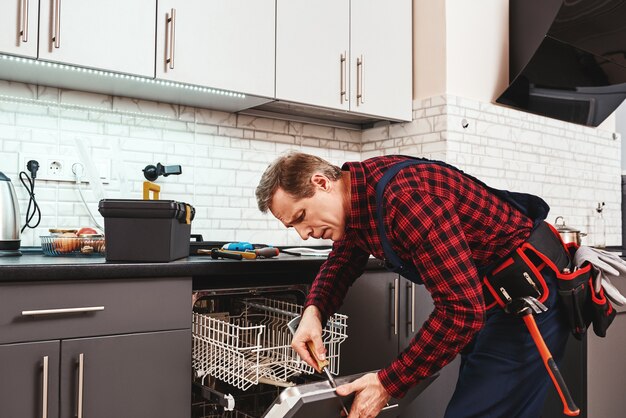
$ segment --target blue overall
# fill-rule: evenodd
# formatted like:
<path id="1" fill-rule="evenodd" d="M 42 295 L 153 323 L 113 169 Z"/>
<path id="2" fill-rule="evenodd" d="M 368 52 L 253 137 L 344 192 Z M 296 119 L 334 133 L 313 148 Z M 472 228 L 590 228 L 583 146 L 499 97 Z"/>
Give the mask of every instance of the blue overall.
<path id="1" fill-rule="evenodd" d="M 468 346 L 463 350 L 459 375 L 455 391 L 445 413 L 445 418 L 539 418 L 551 382 L 538 351 L 522 319 L 507 314 L 498 305 L 487 311 L 485 324 Z M 549 290 L 549 295 L 544 304 L 548 307 L 548 311 L 535 316 L 535 320 L 555 362 L 560 363 L 570 331 L 566 323 L 558 297 L 556 277 L 552 271 L 546 268 L 542 272 Z M 437 164 L 461 171 L 443 162 L 414 158 L 396 164 L 388 169 L 377 185 L 377 225 L 388 269 L 398 273 L 415 283 L 423 284 L 416 269 L 412 264 L 404 264 L 393 250 L 386 235 L 384 223 L 383 193 L 387 184 L 402 168 L 417 164 Z M 537 227 L 547 215 L 549 207 L 543 200 L 536 196 L 491 188 L 478 179 L 463 173 L 530 217 Z M 498 263 L 479 269 L 480 277 Z"/>

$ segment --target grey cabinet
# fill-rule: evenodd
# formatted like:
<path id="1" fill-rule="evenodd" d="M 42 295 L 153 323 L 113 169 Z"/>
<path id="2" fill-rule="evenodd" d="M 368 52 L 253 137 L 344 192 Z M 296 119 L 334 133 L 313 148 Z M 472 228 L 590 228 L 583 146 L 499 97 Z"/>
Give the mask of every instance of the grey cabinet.
<path id="1" fill-rule="evenodd" d="M 433 310 L 433 304 L 429 294 L 423 286 L 415 285 L 396 274 L 382 271 L 366 271 L 350 289 L 341 309 L 349 318 L 348 338 L 342 347 L 340 372 L 344 375 L 386 367 L 406 348 L 415 334 Z M 401 417 L 412 417 L 421 416 L 431 418 L 442 417 L 454 390 L 458 373 L 460 359 L 458 358 L 441 370 L 439 377 L 404 410 Z"/>
<path id="2" fill-rule="evenodd" d="M 190 404 L 191 337 L 187 330 L 172 331 L 66 340 L 62 344 L 60 379 L 61 385 L 61 417 L 68 418 L 79 416 L 78 409 L 82 406 L 82 416 L 92 418 L 126 417 L 130 418 L 175 417 L 190 417 Z"/>
<path id="3" fill-rule="evenodd" d="M 10 283 L 0 283 L 0 418 L 74 417 L 165 418 L 190 416 L 191 389 L 189 380 L 191 371 L 191 278 L 166 278 L 162 279 Z"/>
<path id="4" fill-rule="evenodd" d="M 30 343 L 0 345 L 0 415 L 4 418 L 37 418 L 41 417 L 58 418 L 60 341 L 43 341 Z"/>

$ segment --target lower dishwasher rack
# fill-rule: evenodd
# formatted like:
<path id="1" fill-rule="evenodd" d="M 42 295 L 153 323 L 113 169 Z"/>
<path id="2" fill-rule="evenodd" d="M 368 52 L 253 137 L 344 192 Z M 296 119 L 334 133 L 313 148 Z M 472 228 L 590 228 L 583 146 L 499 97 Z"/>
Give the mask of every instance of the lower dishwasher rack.
<path id="1" fill-rule="evenodd" d="M 278 386 L 290 386 L 288 381 L 291 377 L 303 374 L 312 374 L 315 370 L 300 360 L 296 352 L 290 346 L 292 336 L 287 327 L 288 321 L 302 314 L 302 305 L 265 297 L 241 299 L 242 311 L 236 315 L 232 315 L 228 312 L 193 313 L 192 333 L 193 337 L 193 350 L 192 363 L 196 376 L 203 381 L 208 377 L 212 377 L 243 390 L 260 383 L 272 384 Z M 339 370 L 340 354 L 340 345 L 347 337 L 347 316 L 335 313 L 329 319 L 323 330 L 322 338 L 327 351 L 330 373 L 337 374 Z"/>

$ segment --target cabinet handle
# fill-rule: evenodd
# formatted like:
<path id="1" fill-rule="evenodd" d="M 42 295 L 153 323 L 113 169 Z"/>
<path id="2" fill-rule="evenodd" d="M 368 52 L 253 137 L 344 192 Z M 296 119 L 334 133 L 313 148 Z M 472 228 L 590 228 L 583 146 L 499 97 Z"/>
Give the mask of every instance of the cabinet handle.
<path id="1" fill-rule="evenodd" d="M 394 335 L 398 335 L 399 329 L 399 278 L 395 278 L 394 281 L 393 290 L 394 288 Z"/>
<path id="2" fill-rule="evenodd" d="M 406 286 L 407 296 L 407 306 L 410 302 L 410 309 L 407 309 L 406 320 L 406 332 L 407 336 L 411 336 L 415 331 L 415 323 L 414 325 L 415 317 L 415 284 L 412 282 L 408 282 Z"/>
<path id="3" fill-rule="evenodd" d="M 22 42 L 28 42 L 28 34 L 29 12 L 29 0 L 22 0 L 21 5 L 22 6 L 21 11 L 21 18 L 22 16 L 21 23 L 20 34 L 22 38 Z"/>
<path id="4" fill-rule="evenodd" d="M 415 304 L 416 293 L 415 288 L 416 290 L 416 285 L 415 283 L 411 283 L 411 334 L 415 334 L 415 319 L 416 321 L 415 314 L 415 310 L 416 302 Z"/>
<path id="5" fill-rule="evenodd" d="M 103 306 L 94 306 L 90 307 L 69 308 L 51 309 L 34 310 L 26 311 L 22 311 L 21 316 L 31 316 L 52 315 L 59 314 L 78 313 L 82 313 L 98 311 L 102 311 L 106 308 Z"/>
<path id="6" fill-rule="evenodd" d="M 48 391 L 49 369 L 49 357 L 44 355 L 43 360 L 43 368 L 42 391 L 42 418 L 48 418 Z"/>
<path id="7" fill-rule="evenodd" d="M 357 105 L 362 104 L 364 103 L 363 92 L 363 57 L 362 55 L 359 57 L 357 57 L 357 96 L 356 94 L 357 101 Z"/>
<path id="8" fill-rule="evenodd" d="M 78 389 L 77 412 L 77 418 L 83 418 L 83 397 L 84 375 L 84 353 L 80 353 L 78 360 Z"/>
<path id="9" fill-rule="evenodd" d="M 340 103 L 342 104 L 348 101 L 346 94 L 346 67 L 347 67 L 346 63 L 347 55 L 345 51 L 340 56 Z"/>
<path id="10" fill-rule="evenodd" d="M 60 16 L 61 0 L 54 0 L 54 30 L 52 39 L 55 48 L 60 48 Z"/>
<path id="11" fill-rule="evenodd" d="M 168 19 L 167 17 L 167 22 L 169 26 L 169 57 L 166 58 L 166 63 L 169 63 L 169 68 L 174 69 L 175 42 L 175 31 L 176 13 L 176 9 L 172 8 L 170 12 Z"/>

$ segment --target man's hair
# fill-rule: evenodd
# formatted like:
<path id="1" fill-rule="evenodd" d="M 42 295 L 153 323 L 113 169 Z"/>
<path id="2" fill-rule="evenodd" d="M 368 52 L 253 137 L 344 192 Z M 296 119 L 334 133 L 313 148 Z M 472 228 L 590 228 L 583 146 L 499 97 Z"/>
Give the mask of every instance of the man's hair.
<path id="1" fill-rule="evenodd" d="M 297 152 L 293 152 L 276 159 L 264 172 L 256 189 L 256 197 L 259 210 L 264 213 L 268 211 L 271 201 L 278 188 L 281 188 L 288 194 L 299 200 L 300 199 L 312 197 L 315 193 L 315 189 L 314 185 L 311 181 L 311 177 L 316 173 L 320 173 L 326 176 L 333 181 L 339 180 L 341 176 L 341 169 L 316 156 Z"/>

